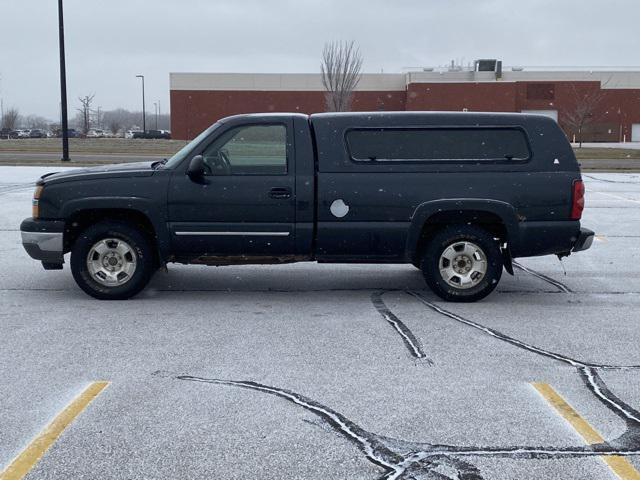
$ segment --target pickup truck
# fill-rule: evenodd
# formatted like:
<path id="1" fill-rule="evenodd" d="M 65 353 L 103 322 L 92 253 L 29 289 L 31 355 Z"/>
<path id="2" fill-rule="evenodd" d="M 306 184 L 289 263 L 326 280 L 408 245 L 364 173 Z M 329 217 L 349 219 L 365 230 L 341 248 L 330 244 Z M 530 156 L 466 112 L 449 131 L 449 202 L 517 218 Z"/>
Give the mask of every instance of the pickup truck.
<path id="1" fill-rule="evenodd" d="M 487 296 L 498 284 L 503 269 L 513 275 L 512 258 L 554 254 L 560 257 L 590 248 L 594 233 L 579 225 L 585 199 L 579 166 L 568 141 L 556 123 L 545 116 L 517 114 L 410 112 L 380 112 L 372 113 L 258 114 L 231 116 L 215 123 L 168 160 L 95 167 L 45 175 L 38 180 L 33 202 L 33 216 L 21 222 L 22 242 L 30 256 L 41 261 L 45 269 L 61 269 L 68 251 L 74 280 L 86 293 L 100 299 L 128 299 L 142 290 L 157 269 L 171 262 L 213 265 L 259 264 L 307 261 L 342 263 L 409 263 L 422 270 L 428 287 L 445 300 L 471 302 Z"/>

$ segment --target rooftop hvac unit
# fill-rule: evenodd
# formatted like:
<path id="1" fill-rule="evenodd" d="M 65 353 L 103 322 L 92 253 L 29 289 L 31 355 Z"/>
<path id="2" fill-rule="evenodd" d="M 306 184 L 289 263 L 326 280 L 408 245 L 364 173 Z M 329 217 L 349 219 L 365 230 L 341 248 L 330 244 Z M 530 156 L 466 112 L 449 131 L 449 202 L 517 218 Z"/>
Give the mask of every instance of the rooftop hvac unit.
<path id="1" fill-rule="evenodd" d="M 498 60 L 494 59 L 481 59 L 474 62 L 475 66 L 475 71 L 480 72 L 495 72 Z"/>
<path id="2" fill-rule="evenodd" d="M 502 61 L 495 59 L 479 59 L 474 62 L 474 70 L 477 72 L 495 72 L 496 80 L 502 78 Z"/>

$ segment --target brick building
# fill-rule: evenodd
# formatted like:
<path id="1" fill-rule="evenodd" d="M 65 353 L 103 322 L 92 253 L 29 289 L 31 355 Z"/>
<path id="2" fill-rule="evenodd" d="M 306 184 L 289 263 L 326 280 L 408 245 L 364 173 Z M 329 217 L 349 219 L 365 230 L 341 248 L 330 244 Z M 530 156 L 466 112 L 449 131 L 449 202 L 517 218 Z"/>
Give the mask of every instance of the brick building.
<path id="1" fill-rule="evenodd" d="M 352 111 L 400 111 L 405 110 L 434 111 L 477 111 L 532 112 L 546 114 L 556 119 L 571 140 L 577 132 L 571 117 L 588 99 L 592 106 L 589 110 L 590 122 L 583 132 L 583 141 L 640 141 L 640 71 L 622 71 L 586 70 L 560 71 L 515 68 L 502 70 L 499 64 L 491 71 L 481 71 L 477 68 L 415 71 L 396 74 L 363 74 L 352 101 Z M 325 111 L 324 92 L 320 74 L 242 74 L 220 73 L 170 73 L 171 121 L 173 138 L 190 139 L 220 118 L 233 114 L 259 112 L 291 112 L 312 113 Z"/>

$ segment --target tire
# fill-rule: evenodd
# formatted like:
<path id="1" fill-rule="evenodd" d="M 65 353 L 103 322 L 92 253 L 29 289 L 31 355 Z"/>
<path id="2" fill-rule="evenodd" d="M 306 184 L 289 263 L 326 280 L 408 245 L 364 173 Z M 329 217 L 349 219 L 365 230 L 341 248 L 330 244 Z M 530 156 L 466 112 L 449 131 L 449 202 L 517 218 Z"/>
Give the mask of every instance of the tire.
<path id="1" fill-rule="evenodd" d="M 90 226 L 80 234 L 73 245 L 71 253 L 71 271 L 78 286 L 88 295 L 101 300 L 124 300 L 132 297 L 141 291 L 148 283 L 156 269 L 154 248 L 146 235 L 134 226 L 126 222 L 112 221 L 103 221 Z"/>
<path id="2" fill-rule="evenodd" d="M 490 233 L 480 227 L 469 225 L 452 225 L 446 227 L 435 234 L 428 244 L 422 257 L 421 268 L 427 284 L 435 294 L 447 301 L 456 302 L 474 302 L 487 296 L 496 288 L 501 277 L 503 266 L 503 259 L 498 243 Z"/>

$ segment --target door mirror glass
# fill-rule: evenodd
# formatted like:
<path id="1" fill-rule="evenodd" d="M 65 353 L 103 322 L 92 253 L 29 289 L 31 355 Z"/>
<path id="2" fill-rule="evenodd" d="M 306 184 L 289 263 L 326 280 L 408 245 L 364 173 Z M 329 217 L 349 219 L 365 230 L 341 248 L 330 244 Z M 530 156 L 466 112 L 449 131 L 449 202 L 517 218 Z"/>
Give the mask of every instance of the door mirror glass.
<path id="1" fill-rule="evenodd" d="M 187 171 L 187 175 L 192 179 L 201 179 L 205 174 L 205 167 L 204 160 L 202 155 L 195 155 L 191 160 L 188 167 Z"/>

